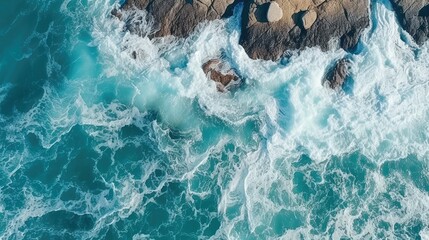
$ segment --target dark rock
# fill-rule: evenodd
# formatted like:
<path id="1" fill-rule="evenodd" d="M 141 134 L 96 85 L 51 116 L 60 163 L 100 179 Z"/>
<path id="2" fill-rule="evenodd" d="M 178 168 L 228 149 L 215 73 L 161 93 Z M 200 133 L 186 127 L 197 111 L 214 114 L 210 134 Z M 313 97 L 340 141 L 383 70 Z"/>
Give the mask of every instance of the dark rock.
<path id="1" fill-rule="evenodd" d="M 152 18 L 155 24 L 155 32 L 149 37 L 161 37 L 171 35 L 179 37 L 186 37 L 193 31 L 198 24 L 206 20 L 214 20 L 222 17 L 231 15 L 232 11 L 231 9 L 239 1 L 229 0 L 129 0 L 122 6 L 122 10 L 129 10 L 135 8 L 147 11 Z M 132 26 L 128 28 L 132 31 Z"/>
<path id="2" fill-rule="evenodd" d="M 429 37 L 429 0 L 391 0 L 392 5 L 398 17 L 398 20 L 401 25 L 413 38 L 417 44 L 421 44 L 425 42 Z"/>
<path id="3" fill-rule="evenodd" d="M 121 20 L 122 19 L 122 15 L 121 11 L 115 8 L 115 10 L 114 8 L 111 12 L 111 14 Z"/>
<path id="4" fill-rule="evenodd" d="M 202 68 L 207 77 L 217 83 L 217 89 L 222 92 L 229 89 L 229 88 L 232 84 L 238 82 L 239 78 L 236 72 L 226 63 L 218 59 L 211 59 L 202 65 Z"/>
<path id="5" fill-rule="evenodd" d="M 334 66 L 328 70 L 325 76 L 323 81 L 326 85 L 332 89 L 337 90 L 341 89 L 343 86 L 349 74 L 350 61 L 347 59 L 343 58 L 343 59 L 338 60 Z"/>
<path id="6" fill-rule="evenodd" d="M 276 1 L 283 10 L 283 16 L 279 21 L 270 23 L 267 21 L 263 21 L 263 10 L 271 0 L 249 0 L 244 2 L 242 33 L 240 42 L 250 57 L 255 59 L 278 60 L 286 50 L 302 49 L 306 47 L 320 46 L 324 50 L 329 49 L 329 41 L 333 38 L 340 39 L 340 46 L 346 50 L 351 50 L 357 45 L 360 35 L 365 28 L 369 26 L 369 9 L 367 0 L 278 0 Z"/>

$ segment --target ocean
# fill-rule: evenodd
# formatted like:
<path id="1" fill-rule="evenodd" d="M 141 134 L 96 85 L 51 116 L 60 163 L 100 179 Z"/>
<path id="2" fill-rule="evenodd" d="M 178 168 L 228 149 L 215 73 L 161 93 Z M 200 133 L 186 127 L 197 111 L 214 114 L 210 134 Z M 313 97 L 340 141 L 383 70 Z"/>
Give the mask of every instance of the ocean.
<path id="1" fill-rule="evenodd" d="M 2 1 L 0 9 L 0 167 L 0 239 L 429 239 L 429 45 L 417 46 L 409 35 L 401 29 L 387 0 L 371 0 L 371 25 L 364 33 L 355 54 L 351 54 L 335 47 L 325 53 L 317 47 L 290 52 L 290 58 L 275 62 L 250 59 L 239 44 L 241 6 L 236 7 L 234 17 L 200 24 L 194 33 L 186 39 L 169 38 L 148 40 L 154 23 L 145 21 L 145 11 L 130 12 L 124 17 L 139 24 L 140 37 L 126 31 L 125 23 L 111 16 L 110 11 L 122 3 L 112 0 L 20 0 Z M 245 80 L 234 92 L 218 93 L 214 82 L 208 81 L 201 68 L 204 61 L 220 55 L 228 60 Z M 352 76 L 343 91 L 337 92 L 322 86 L 322 79 L 328 66 L 345 56 L 352 60 Z"/>

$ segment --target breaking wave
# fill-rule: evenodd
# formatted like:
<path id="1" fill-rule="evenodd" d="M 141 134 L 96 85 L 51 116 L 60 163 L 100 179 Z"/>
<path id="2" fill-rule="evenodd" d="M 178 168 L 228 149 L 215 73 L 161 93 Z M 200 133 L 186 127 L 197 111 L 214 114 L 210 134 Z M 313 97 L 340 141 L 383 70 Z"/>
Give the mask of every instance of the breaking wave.
<path id="1" fill-rule="evenodd" d="M 274 62 L 250 59 L 238 43 L 241 5 L 235 9 L 235 15 L 229 19 L 203 23 L 188 39 L 167 38 L 151 40 L 125 31 L 125 23 L 110 16 L 110 10 L 119 5 L 116 1 L 98 0 L 82 1 L 26 1 L 26 8 L 8 18 L 8 26 L 0 29 L 6 52 L 0 56 L 0 74 L 5 77 L 0 86 L 0 160 L 0 237 L 7 239 L 51 238 L 212 239 L 368 238 L 424 238 L 429 236 L 429 174 L 428 170 L 429 122 L 429 60 L 428 44 L 419 48 L 399 26 L 388 1 L 371 1 L 371 27 L 365 31 L 355 55 L 334 48 L 324 53 L 317 47 L 293 53 L 291 59 Z M 207 80 L 200 66 L 208 59 L 221 56 L 227 59 L 246 81 L 234 92 L 219 93 L 214 83 Z M 323 87 L 321 81 L 327 67 L 345 55 L 352 59 L 352 78 L 344 92 L 338 93 Z M 124 16 L 130 20 L 145 19 L 145 11 L 136 11 Z M 142 35 L 152 32 L 152 23 L 143 21 L 139 25 Z M 17 9 L 18 3 L 10 2 L 7 7 Z"/>

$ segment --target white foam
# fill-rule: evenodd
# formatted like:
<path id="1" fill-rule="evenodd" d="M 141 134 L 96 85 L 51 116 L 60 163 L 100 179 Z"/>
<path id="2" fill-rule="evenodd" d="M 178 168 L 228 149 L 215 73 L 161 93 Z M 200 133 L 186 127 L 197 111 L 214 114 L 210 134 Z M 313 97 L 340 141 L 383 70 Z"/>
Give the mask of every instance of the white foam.
<path id="1" fill-rule="evenodd" d="M 281 164 L 307 153 L 315 162 L 323 162 L 335 156 L 342 156 L 358 150 L 375 162 L 392 159 L 399 159 L 415 153 L 420 159 L 428 156 L 428 128 L 424 124 L 429 117 L 426 96 L 429 74 L 427 45 L 421 47 L 419 58 L 414 55 L 415 44 L 408 45 L 400 39 L 401 30 L 396 22 L 395 15 L 379 2 L 373 2 L 376 23 L 364 33 L 360 54 L 352 56 L 353 87 L 351 92 L 337 93 L 323 87 L 321 81 L 327 66 L 346 55 L 344 51 L 334 49 L 324 53 L 318 48 L 308 49 L 292 57 L 287 65 L 250 59 L 238 42 L 240 32 L 237 26 L 238 18 L 205 24 L 186 40 L 170 38 L 164 41 L 141 38 L 126 34 L 121 38 L 128 41 L 117 42 L 118 31 L 110 37 L 99 37 L 101 51 L 111 58 L 112 69 L 106 75 L 126 75 L 135 85 L 137 93 L 132 103 L 141 111 L 154 110 L 160 114 L 163 122 L 187 131 L 199 128 L 198 116 L 189 106 L 195 100 L 207 116 L 215 117 L 238 129 L 251 119 L 260 123 L 259 148 L 241 156 L 242 164 L 236 168 L 235 175 L 222 190 L 219 212 L 225 214 L 230 207 L 237 207 L 238 202 L 243 202 L 239 216 L 226 220 L 221 231 L 231 238 L 239 238 L 240 234 L 235 228 L 241 221 L 248 221 L 250 229 L 253 233 L 261 224 L 269 222 L 275 213 L 279 211 L 279 204 L 267 198 L 272 184 L 277 182 L 293 205 L 296 197 L 292 192 L 291 173 L 286 171 L 291 165 Z M 205 60 L 217 56 L 224 51 L 232 65 L 246 79 L 245 88 L 233 93 L 221 94 L 217 92 L 214 83 L 207 81 L 200 67 Z M 360 217 L 347 208 L 339 212 L 329 226 L 335 226 L 334 236 L 351 235 L 363 237 L 377 227 L 368 222 L 358 234 L 353 228 L 353 221 Z M 193 156 L 191 151 L 185 151 L 185 162 L 191 169 L 183 179 L 191 179 L 195 171 L 207 162 L 207 156 L 220 148 L 222 143 L 199 156 Z M 164 152 L 174 152 L 169 143 L 162 140 L 169 136 L 162 127 L 157 125 L 160 145 Z M 376 189 L 374 196 L 385 191 L 387 182 L 384 177 L 374 174 Z M 308 218 L 306 227 L 286 232 L 284 238 L 301 234 L 311 237 Z M 141 49 L 147 55 L 137 61 L 131 60 L 128 53 L 132 49 Z M 111 39 L 115 44 L 103 46 L 105 38 Z M 129 63 L 116 67 L 114 62 L 125 61 Z M 196 131 L 191 136 L 198 140 L 202 136 Z M 414 197 L 402 199 L 408 204 L 414 201 Z M 192 140 L 183 148 L 192 149 Z M 418 201 L 420 209 L 426 209 L 422 201 Z M 188 194 L 207 194 L 189 190 Z M 192 119 L 192 125 L 182 124 Z M 278 169 L 279 163 L 285 173 Z M 183 66 L 175 61 L 184 61 Z"/>
<path id="2" fill-rule="evenodd" d="M 421 47 L 419 57 L 414 56 L 415 44 L 406 44 L 400 38 L 401 31 L 393 13 L 378 2 L 373 3 L 377 22 L 373 30 L 367 30 L 362 38 L 362 52 L 352 57 L 353 90 L 347 93 L 337 93 L 323 87 L 321 81 L 327 66 L 346 55 L 345 51 L 333 49 L 324 53 L 318 48 L 311 48 L 294 55 L 287 64 L 250 59 L 239 44 L 238 13 L 234 18 L 204 23 L 187 39 L 166 38 L 153 40 L 124 32 L 124 23 L 108 15 L 113 6 L 107 1 L 95 0 L 88 11 L 95 14 L 92 35 L 94 40 L 91 44 L 99 49 L 102 72 L 97 78 L 81 79 L 76 75 L 67 80 L 64 89 L 57 90 L 47 86 L 39 104 L 21 118 L 19 124 L 7 127 L 7 132 L 17 132 L 22 128 L 34 133 L 40 138 L 44 148 L 49 149 L 76 125 L 83 125 L 88 134 L 99 142 L 97 151 L 104 147 L 116 150 L 125 145 L 117 133 L 125 126 L 141 124 L 146 115 L 154 112 L 160 117 L 150 123 L 148 137 L 156 141 L 161 152 L 167 153 L 176 179 L 183 181 L 191 180 L 203 165 L 208 163 L 209 157 L 222 152 L 225 145 L 232 142 L 240 150 L 230 154 L 240 159 L 239 163 L 217 171 L 224 171 L 217 180 L 222 193 L 218 211 L 223 218 L 221 228 L 216 235 L 237 239 L 244 235 L 238 225 L 247 220 L 252 235 L 262 225 L 267 228 L 275 214 L 284 209 L 303 212 L 306 226 L 285 233 L 284 239 L 303 235 L 311 239 L 310 212 L 293 192 L 291 162 L 306 153 L 315 161 L 319 172 L 325 173 L 323 162 L 335 156 L 342 156 L 358 150 L 380 166 L 382 161 L 402 158 L 414 153 L 420 160 L 428 157 L 429 128 L 426 123 L 429 118 L 427 95 L 429 91 L 429 53 L 427 44 Z M 365 204 L 375 201 L 378 195 L 386 192 L 390 179 L 375 173 L 368 177 L 368 183 L 375 183 L 374 192 L 362 205 L 361 212 L 355 213 L 349 208 L 339 211 L 328 226 L 335 226 L 334 236 L 351 235 L 361 238 L 375 231 L 377 220 L 382 219 L 390 223 L 411 221 L 416 214 L 422 214 L 422 219 L 429 219 L 422 210 L 429 210 L 427 195 L 400 178 L 408 190 L 405 197 L 398 197 L 406 212 L 392 212 L 368 222 L 360 234 L 354 230 L 352 224 L 366 209 Z M 119 207 L 102 216 L 96 227 L 97 231 L 105 224 L 111 224 L 135 212 L 144 213 L 143 196 L 148 193 L 159 192 L 166 182 L 160 183 L 157 189 L 146 189 L 144 183 L 157 166 L 144 165 L 147 174 L 140 179 L 121 179 L 122 183 L 112 187 L 118 196 Z M 234 93 L 218 93 L 214 83 L 207 80 L 200 66 L 208 59 L 218 56 L 223 52 L 245 80 L 245 85 Z M 214 119 L 234 130 L 218 140 L 216 144 L 198 152 L 193 148 L 202 138 L 201 126 Z M 130 96 L 117 95 L 118 99 L 108 104 L 100 103 L 98 88 L 113 78 L 116 90 L 126 85 L 130 90 Z M 250 120 L 259 124 L 251 130 L 253 142 L 249 143 L 241 134 Z M 26 216 L 16 215 L 8 225 L 13 232 L 25 222 Z M 43 213 L 38 206 L 20 212 L 34 216 Z M 207 196 L 209 191 L 198 191 L 189 187 L 187 195 Z M 148 34 L 152 31 L 151 21 L 141 23 L 141 31 Z M 280 200 L 269 199 L 273 185 L 277 185 Z M 171 131 L 179 131 L 187 136 L 182 139 L 171 139 Z M 100 200 L 100 204 L 86 211 L 93 212 L 111 203 Z M 231 208 L 239 208 L 239 213 L 230 219 L 227 214 Z M 9 136 L 11 142 L 21 142 L 25 136 Z M 135 11 L 135 16 L 146 17 L 145 11 Z M 86 204 L 91 207 L 92 197 L 87 195 Z M 67 11 L 68 2 L 62 5 L 62 11 Z M 137 52 L 137 60 L 132 59 L 133 52 Z M 346 197 L 347 193 L 335 188 Z"/>
<path id="3" fill-rule="evenodd" d="M 427 54 L 427 48 L 423 46 L 420 59 L 415 59 L 412 49 L 400 40 L 394 13 L 386 10 L 380 3 L 376 3 L 378 24 L 374 32 L 367 32 L 363 38 L 363 52 L 353 58 L 353 67 L 354 87 L 351 95 L 337 94 L 321 87 L 320 82 L 324 69 L 331 60 L 339 57 L 331 53 L 320 53 L 314 50 L 309 50 L 305 52 L 286 69 L 295 74 L 295 78 L 288 81 L 291 105 L 295 111 L 291 113 L 293 126 L 286 136 L 277 133 L 272 136 L 269 146 L 272 158 L 277 158 L 281 155 L 289 154 L 300 146 L 304 147 L 313 160 L 323 161 L 334 155 L 342 155 L 359 150 L 372 159 L 399 159 L 411 154 L 416 154 L 420 157 L 427 156 L 427 128 L 421 124 L 427 120 L 429 106 L 424 99 L 426 95 L 428 84 L 428 62 L 424 59 Z M 312 72 L 302 74 L 303 70 Z M 268 116 L 276 121 L 275 116 Z"/>

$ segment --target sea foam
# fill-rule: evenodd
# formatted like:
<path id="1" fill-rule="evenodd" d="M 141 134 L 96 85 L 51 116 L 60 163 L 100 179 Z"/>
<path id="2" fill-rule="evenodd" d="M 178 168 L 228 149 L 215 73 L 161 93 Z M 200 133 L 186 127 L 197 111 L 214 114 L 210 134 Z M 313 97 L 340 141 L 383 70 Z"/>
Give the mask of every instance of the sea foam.
<path id="1" fill-rule="evenodd" d="M 154 30 L 146 12 L 137 10 L 123 15 L 131 21 L 139 19 L 140 36 L 126 31 L 125 23 L 109 14 L 119 4 L 101 0 L 95 0 L 90 3 L 66 1 L 59 5 L 61 13 L 70 18 L 80 34 L 72 34 L 60 49 L 66 52 L 71 64 L 64 66 L 52 58 L 46 66 L 48 80 L 44 83 L 42 96 L 29 110 L 11 117 L 1 116 L 0 122 L 5 126 L 0 136 L 6 139 L 1 151 L 2 169 L 0 173 L 2 200 L 0 207 L 7 222 L 0 225 L 1 236 L 21 238 L 33 232 L 57 237 L 64 232 L 54 224 L 63 223 L 53 217 L 52 226 L 44 225 L 58 211 L 67 212 L 73 221 L 81 220 L 83 225 L 64 230 L 72 237 L 92 238 L 112 236 L 139 239 L 177 236 L 184 238 L 240 239 L 339 238 L 347 236 L 358 239 L 370 236 L 383 238 L 427 236 L 428 189 L 427 164 L 429 131 L 426 123 L 429 117 L 427 100 L 429 68 L 427 43 L 419 48 L 400 27 L 387 1 L 371 1 L 371 27 L 364 32 L 356 54 L 347 53 L 335 46 L 325 53 L 316 47 L 293 53 L 291 57 L 277 62 L 250 59 L 239 44 L 241 6 L 236 7 L 233 18 L 202 23 L 187 39 L 168 38 L 150 39 L 146 36 Z M 244 79 L 243 86 L 232 92 L 218 93 L 214 82 L 208 81 L 201 68 L 204 61 L 220 56 L 228 60 Z M 344 56 L 350 57 L 352 64 L 352 85 L 346 92 L 336 92 L 322 86 L 322 79 L 328 66 Z M 5 84 L 0 91 L 0 101 L 11 88 Z M 87 17 L 80 19 L 76 12 L 84 12 Z M 63 69 L 60 80 L 55 73 Z"/>

